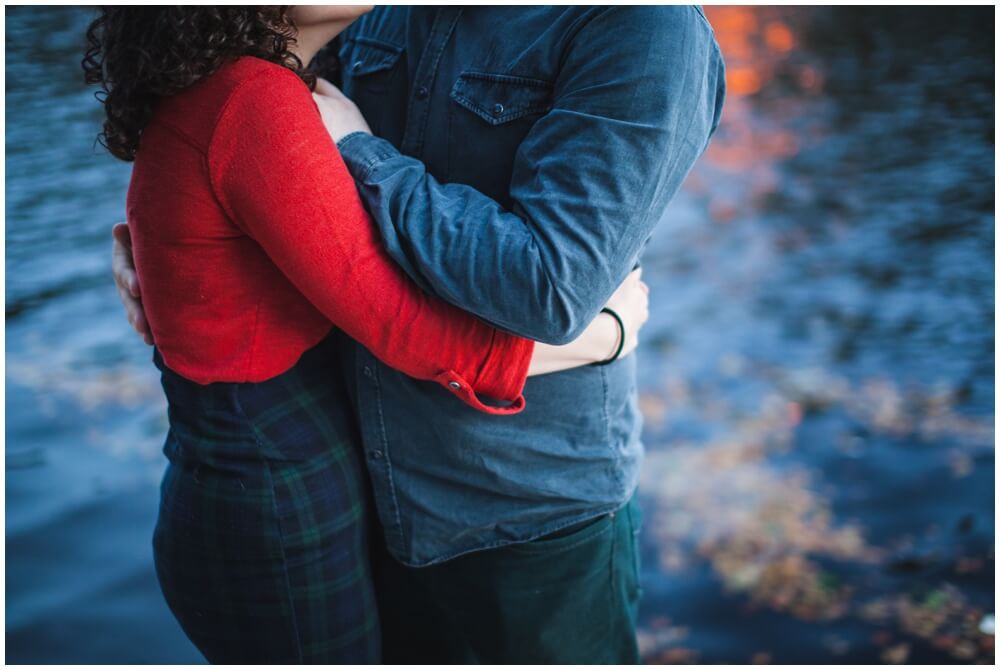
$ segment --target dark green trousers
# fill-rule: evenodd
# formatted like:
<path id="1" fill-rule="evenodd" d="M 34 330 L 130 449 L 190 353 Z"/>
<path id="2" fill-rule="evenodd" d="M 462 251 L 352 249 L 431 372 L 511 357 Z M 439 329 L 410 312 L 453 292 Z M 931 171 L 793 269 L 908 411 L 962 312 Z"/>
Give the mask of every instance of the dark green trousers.
<path id="1" fill-rule="evenodd" d="M 377 546 L 373 555 L 382 632 L 384 664 L 449 664 L 631 664 L 639 661 L 635 632 L 639 587 L 638 533 L 641 522 L 636 498 L 620 510 L 531 542 L 477 552 L 429 567 L 411 568 L 402 565 Z"/>

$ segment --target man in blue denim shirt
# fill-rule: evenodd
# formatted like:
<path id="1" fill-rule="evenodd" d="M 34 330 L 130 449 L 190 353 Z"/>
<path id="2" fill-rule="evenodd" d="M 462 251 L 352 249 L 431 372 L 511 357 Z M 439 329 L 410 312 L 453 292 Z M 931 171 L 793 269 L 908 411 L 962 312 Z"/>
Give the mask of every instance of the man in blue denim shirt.
<path id="1" fill-rule="evenodd" d="M 724 65 L 712 31 L 698 7 L 378 7 L 349 28 L 336 43 L 342 91 L 357 104 L 374 133 L 354 132 L 335 139 L 393 258 L 426 290 L 512 333 L 552 344 L 567 343 L 579 335 L 634 266 L 648 237 L 717 126 L 724 96 Z M 528 407 L 516 417 L 492 417 L 472 410 L 435 385 L 414 380 L 384 365 L 358 344 L 352 353 L 354 400 L 387 549 L 393 557 L 383 560 L 381 609 L 388 662 L 636 662 L 634 626 L 638 587 L 634 492 L 642 453 L 633 355 L 607 366 L 581 368 L 529 379 L 524 393 Z"/>

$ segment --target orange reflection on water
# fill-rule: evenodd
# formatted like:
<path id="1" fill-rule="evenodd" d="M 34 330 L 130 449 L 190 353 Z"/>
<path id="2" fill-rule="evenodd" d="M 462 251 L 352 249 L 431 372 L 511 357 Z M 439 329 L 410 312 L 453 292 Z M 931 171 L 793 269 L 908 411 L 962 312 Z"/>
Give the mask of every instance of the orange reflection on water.
<path id="1" fill-rule="evenodd" d="M 764 84 L 774 78 L 778 67 L 786 60 L 798 42 L 788 19 L 791 15 L 788 8 L 724 6 L 705 7 L 706 15 L 713 27 L 727 64 L 727 86 L 730 96 L 750 95 L 759 91 Z"/>
<path id="2" fill-rule="evenodd" d="M 794 36 L 788 26 L 780 22 L 774 22 L 767 24 L 765 30 L 765 40 L 768 46 L 773 50 L 779 52 L 790 51 L 795 45 L 795 41 Z"/>
<path id="3" fill-rule="evenodd" d="M 753 67 L 732 67 L 727 72 L 727 91 L 730 96 L 737 96 L 750 95 L 756 93 L 760 90 L 762 83 L 759 73 Z"/>
<path id="4" fill-rule="evenodd" d="M 796 32 L 796 13 L 811 10 L 783 7 L 710 6 L 703 8 L 714 30 L 726 63 L 727 96 L 719 132 L 714 138 L 700 166 L 686 186 L 690 191 L 707 197 L 709 217 L 717 223 L 726 223 L 752 211 L 760 200 L 781 187 L 779 165 L 802 150 L 804 141 L 795 123 L 807 113 L 807 107 L 823 90 L 823 75 L 798 48 L 802 38 Z M 709 172 L 710 178 L 698 174 L 702 171 Z"/>

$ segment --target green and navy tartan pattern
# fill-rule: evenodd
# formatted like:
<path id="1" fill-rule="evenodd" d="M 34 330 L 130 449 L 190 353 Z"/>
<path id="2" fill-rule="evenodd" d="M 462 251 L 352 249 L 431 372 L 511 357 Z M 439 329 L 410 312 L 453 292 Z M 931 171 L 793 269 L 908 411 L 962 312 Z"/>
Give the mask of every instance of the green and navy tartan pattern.
<path id="1" fill-rule="evenodd" d="M 169 461 L 162 483 L 159 516 L 153 540 L 156 571 L 167 603 L 188 636 L 211 663 L 374 663 L 380 660 L 380 640 L 367 544 L 368 513 L 356 431 L 343 405 L 333 336 L 305 354 L 295 367 L 278 377 L 257 384 L 195 384 L 170 371 L 155 353 L 169 405 L 170 429 L 163 450 Z"/>

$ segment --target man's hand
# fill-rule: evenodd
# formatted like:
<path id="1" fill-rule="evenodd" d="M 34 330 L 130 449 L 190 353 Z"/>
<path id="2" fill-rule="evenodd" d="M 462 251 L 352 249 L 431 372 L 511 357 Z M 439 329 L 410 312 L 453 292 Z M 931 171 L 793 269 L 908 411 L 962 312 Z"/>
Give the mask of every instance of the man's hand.
<path id="1" fill-rule="evenodd" d="M 318 78 L 315 91 L 313 96 L 320 111 L 324 125 L 335 144 L 351 133 L 360 131 L 371 134 L 371 130 L 355 104 L 349 99 L 335 86 L 323 78 Z"/>
<path id="2" fill-rule="evenodd" d="M 140 287 L 133 260 L 129 229 L 125 223 L 118 223 L 113 227 L 112 264 L 112 270 L 120 298 L 126 310 L 128 321 L 132 326 L 143 338 L 147 345 L 153 345 L 153 337 L 144 313 L 141 301 Z"/>

